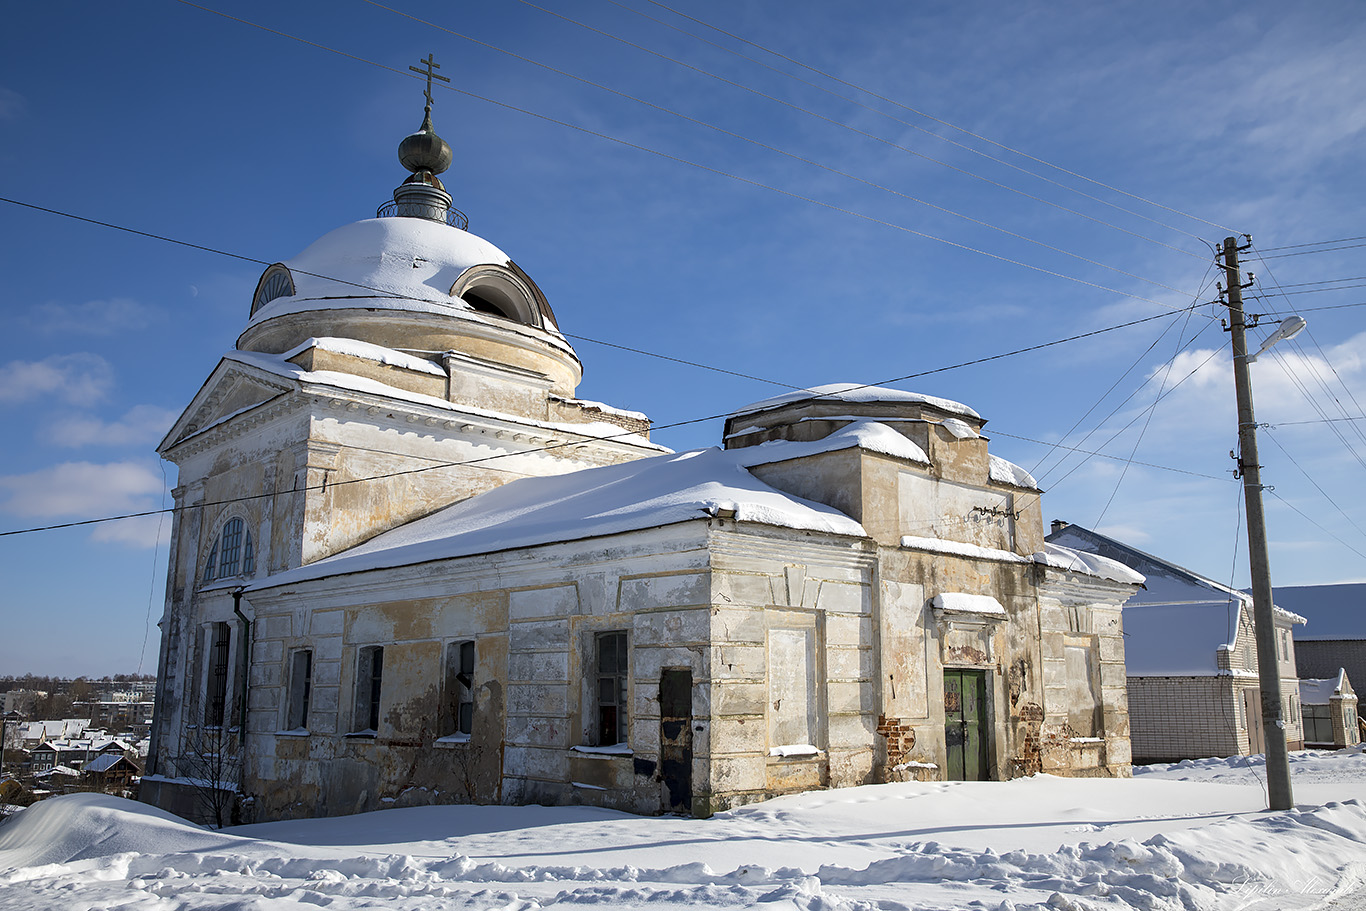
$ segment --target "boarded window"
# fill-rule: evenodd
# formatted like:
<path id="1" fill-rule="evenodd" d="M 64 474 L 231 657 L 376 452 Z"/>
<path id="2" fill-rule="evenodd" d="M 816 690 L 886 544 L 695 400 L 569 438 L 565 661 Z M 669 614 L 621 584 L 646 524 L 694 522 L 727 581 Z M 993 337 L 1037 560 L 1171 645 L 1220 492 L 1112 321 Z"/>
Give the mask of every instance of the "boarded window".
<path id="1" fill-rule="evenodd" d="M 355 705 L 353 719 L 353 732 L 362 733 L 374 733 L 378 731 L 383 670 L 383 647 L 372 646 L 358 649 L 357 673 L 355 692 Z"/>
<path id="2" fill-rule="evenodd" d="M 286 728 L 291 730 L 307 728 L 311 698 L 312 650 L 298 650 L 293 653 L 291 673 L 289 711 Z"/>
<path id="3" fill-rule="evenodd" d="M 771 747 L 797 745 L 815 745 L 818 712 L 814 654 L 814 629 L 772 629 L 768 635 L 769 743 Z"/>
<path id="4" fill-rule="evenodd" d="M 1088 645 L 1065 645 L 1065 662 L 1068 723 L 1076 736 L 1093 737 L 1103 734 L 1101 697 L 1095 671 L 1095 651 Z"/>
<path id="5" fill-rule="evenodd" d="M 597 679 L 596 702 L 596 741 L 598 745 L 607 746 L 626 742 L 628 734 L 627 719 L 628 644 L 625 631 L 599 633 L 596 638 L 596 657 Z"/>

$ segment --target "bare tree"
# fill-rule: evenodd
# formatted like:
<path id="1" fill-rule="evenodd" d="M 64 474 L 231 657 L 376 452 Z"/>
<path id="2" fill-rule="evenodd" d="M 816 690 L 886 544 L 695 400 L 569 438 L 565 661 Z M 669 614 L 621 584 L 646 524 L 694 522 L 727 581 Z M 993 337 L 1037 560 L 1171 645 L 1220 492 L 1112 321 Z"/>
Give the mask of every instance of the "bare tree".
<path id="1" fill-rule="evenodd" d="M 241 767 L 240 732 L 223 724 L 212 725 L 201 723 L 185 727 L 177 766 L 181 780 L 194 791 L 203 820 L 220 829 L 237 821 Z"/>

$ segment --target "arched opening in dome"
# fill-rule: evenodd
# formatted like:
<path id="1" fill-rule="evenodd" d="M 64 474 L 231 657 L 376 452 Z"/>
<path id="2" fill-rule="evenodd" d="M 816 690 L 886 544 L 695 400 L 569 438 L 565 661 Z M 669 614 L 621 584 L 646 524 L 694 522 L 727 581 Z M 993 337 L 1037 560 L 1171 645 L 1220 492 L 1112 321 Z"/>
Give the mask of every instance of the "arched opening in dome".
<path id="1" fill-rule="evenodd" d="M 517 319 L 514 315 L 494 300 L 490 299 L 493 295 L 485 295 L 479 290 L 470 289 L 461 298 L 478 312 L 488 313 L 510 319 Z"/>
<path id="2" fill-rule="evenodd" d="M 510 268 L 489 264 L 474 267 L 466 271 L 452 286 L 450 294 L 462 300 L 477 312 L 489 314 L 543 329 L 542 312 L 528 282 Z"/>

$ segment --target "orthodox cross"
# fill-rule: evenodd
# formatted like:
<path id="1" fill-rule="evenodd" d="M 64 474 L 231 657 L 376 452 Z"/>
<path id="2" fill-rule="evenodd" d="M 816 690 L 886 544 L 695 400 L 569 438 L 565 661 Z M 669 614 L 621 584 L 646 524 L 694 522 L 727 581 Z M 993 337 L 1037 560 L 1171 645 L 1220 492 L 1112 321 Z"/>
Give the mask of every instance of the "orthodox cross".
<path id="1" fill-rule="evenodd" d="M 427 65 L 425 70 L 411 65 L 410 70 L 421 75 L 425 75 L 427 80 L 425 94 L 427 107 L 429 111 L 433 103 L 431 92 L 433 78 L 447 83 L 451 82 L 450 78 L 436 74 L 433 70 L 441 67 L 434 62 L 433 56 L 430 52 L 427 59 L 418 61 Z"/>

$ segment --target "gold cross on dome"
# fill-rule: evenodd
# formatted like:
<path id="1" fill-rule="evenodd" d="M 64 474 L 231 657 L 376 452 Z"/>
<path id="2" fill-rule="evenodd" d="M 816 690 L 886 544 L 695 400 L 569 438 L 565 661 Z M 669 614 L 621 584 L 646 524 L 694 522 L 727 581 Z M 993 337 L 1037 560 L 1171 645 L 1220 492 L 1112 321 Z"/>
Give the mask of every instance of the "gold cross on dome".
<path id="1" fill-rule="evenodd" d="M 425 70 L 411 65 L 410 70 L 421 75 L 425 75 L 427 80 L 425 93 L 426 103 L 429 109 L 434 102 L 431 92 L 433 78 L 447 83 L 451 82 L 450 78 L 436 74 L 433 70 L 441 67 L 434 62 L 433 56 L 430 52 L 427 59 L 418 61 L 427 65 Z"/>

